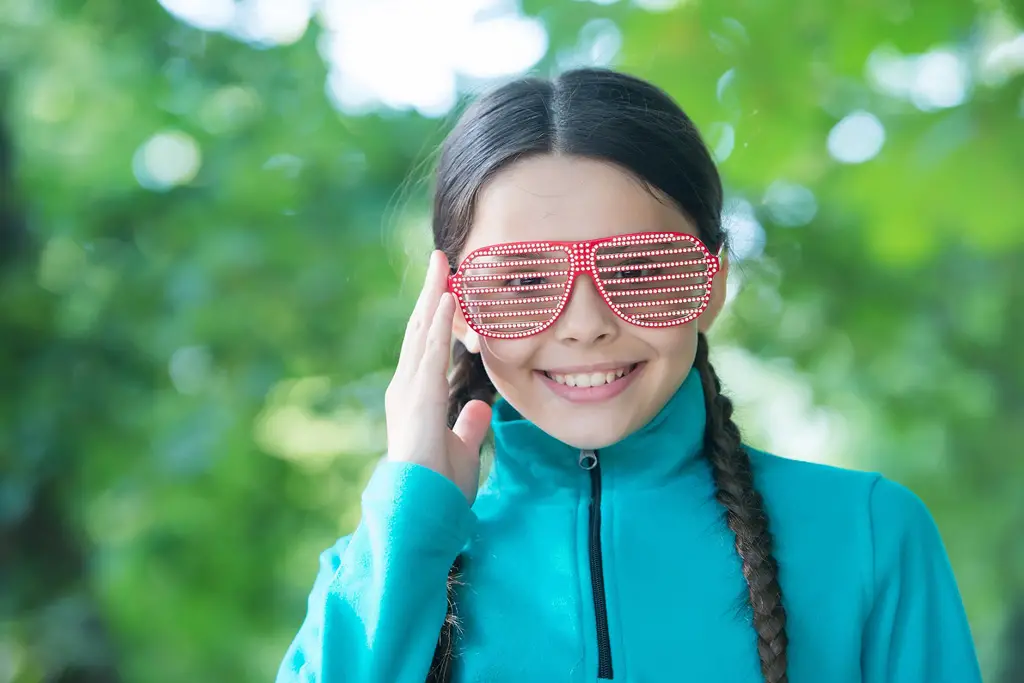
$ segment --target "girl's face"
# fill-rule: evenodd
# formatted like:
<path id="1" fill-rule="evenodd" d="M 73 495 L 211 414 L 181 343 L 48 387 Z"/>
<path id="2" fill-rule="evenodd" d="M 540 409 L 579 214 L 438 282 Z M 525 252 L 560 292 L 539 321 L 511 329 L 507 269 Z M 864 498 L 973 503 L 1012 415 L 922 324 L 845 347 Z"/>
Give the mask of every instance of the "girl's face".
<path id="1" fill-rule="evenodd" d="M 517 340 L 484 339 L 468 328 L 461 313 L 457 313 L 453 331 L 470 351 L 481 353 L 487 371 L 498 392 L 527 419 L 560 441 L 581 449 L 599 449 L 616 442 L 645 425 L 660 410 L 682 383 L 693 365 L 699 324 L 705 330 L 724 300 L 725 271 L 715 276 L 711 306 L 696 320 L 680 326 L 652 329 L 631 325 L 620 318 L 607 306 L 589 276 L 578 278 L 570 300 L 555 324 L 538 334 Z M 460 260 L 474 249 L 499 243 L 535 240 L 575 241 L 639 232 L 673 231 L 697 235 L 696 226 L 669 201 L 659 201 L 637 178 L 609 163 L 577 157 L 546 155 L 521 160 L 496 175 L 479 194 L 473 225 Z"/>

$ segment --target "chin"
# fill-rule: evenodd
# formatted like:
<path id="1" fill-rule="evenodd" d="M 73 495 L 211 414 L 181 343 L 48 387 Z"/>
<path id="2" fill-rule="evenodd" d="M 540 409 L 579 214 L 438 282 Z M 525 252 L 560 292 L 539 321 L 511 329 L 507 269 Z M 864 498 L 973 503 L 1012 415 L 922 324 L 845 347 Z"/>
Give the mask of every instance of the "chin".
<path id="1" fill-rule="evenodd" d="M 593 423 L 567 426 L 566 421 L 562 421 L 554 425 L 546 425 L 538 424 L 544 431 L 560 441 L 574 448 L 581 450 L 599 450 L 622 440 L 627 434 L 625 429 L 603 429 L 599 431 L 594 431 Z"/>

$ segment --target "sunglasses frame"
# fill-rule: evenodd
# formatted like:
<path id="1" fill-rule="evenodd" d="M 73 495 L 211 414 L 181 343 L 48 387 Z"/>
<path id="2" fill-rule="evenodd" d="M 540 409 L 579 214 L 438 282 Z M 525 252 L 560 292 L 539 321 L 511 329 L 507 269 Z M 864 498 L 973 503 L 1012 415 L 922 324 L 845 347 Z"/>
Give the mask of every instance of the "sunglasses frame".
<path id="1" fill-rule="evenodd" d="M 576 280 L 581 275 L 589 275 L 605 303 L 619 318 L 632 325 L 648 328 L 672 327 L 692 322 L 704 312 L 710 303 L 713 278 L 721 269 L 720 252 L 714 255 L 698 237 L 687 233 L 671 232 L 643 232 L 579 241 L 524 241 L 498 244 L 478 248 L 466 256 L 455 271 L 448 276 L 448 291 L 453 294 L 469 327 L 482 336 L 494 339 L 520 339 L 541 333 L 556 322 L 571 299 Z M 630 319 L 612 303 L 597 270 L 597 249 L 610 246 L 632 246 L 662 243 L 667 241 L 687 241 L 702 252 L 708 270 L 699 274 L 707 277 L 706 290 L 698 306 L 681 319 L 670 321 L 640 321 Z M 545 251 L 565 252 L 569 258 L 568 277 L 555 312 L 549 321 L 527 331 L 501 332 L 478 328 L 472 321 L 472 314 L 463 294 L 465 290 L 464 281 L 468 264 L 481 257 Z"/>

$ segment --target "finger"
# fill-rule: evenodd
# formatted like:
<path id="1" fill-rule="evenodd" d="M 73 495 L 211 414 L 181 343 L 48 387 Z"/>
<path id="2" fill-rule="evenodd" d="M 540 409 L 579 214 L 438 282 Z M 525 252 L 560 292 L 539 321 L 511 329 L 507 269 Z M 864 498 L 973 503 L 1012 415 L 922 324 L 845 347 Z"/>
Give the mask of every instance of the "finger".
<path id="1" fill-rule="evenodd" d="M 480 449 L 488 431 L 490 424 L 492 409 L 487 403 L 479 400 L 472 400 L 464 407 L 457 419 L 452 431 L 456 434 L 471 453 L 479 454 Z"/>
<path id="2" fill-rule="evenodd" d="M 437 306 L 441 293 L 447 284 L 446 278 L 439 277 L 444 271 L 441 265 L 447 262 L 442 252 L 435 250 L 430 257 L 424 283 L 407 325 L 403 341 L 396 373 L 414 370 L 421 357 L 426 331 L 429 327 Z"/>
<path id="3" fill-rule="evenodd" d="M 430 255 L 424 281 L 406 327 L 406 333 L 403 345 L 403 350 L 406 344 L 410 343 L 417 331 L 428 324 L 432 313 L 432 307 L 437 303 L 437 297 L 431 297 L 430 292 L 436 280 L 434 273 L 439 264 L 438 253 L 435 249 Z"/>
<path id="4" fill-rule="evenodd" d="M 451 350 L 452 323 L 455 307 L 454 299 L 450 293 L 444 293 L 440 298 L 425 340 L 425 345 L 419 365 L 427 381 L 433 381 L 437 378 L 445 379 L 449 363 Z"/>

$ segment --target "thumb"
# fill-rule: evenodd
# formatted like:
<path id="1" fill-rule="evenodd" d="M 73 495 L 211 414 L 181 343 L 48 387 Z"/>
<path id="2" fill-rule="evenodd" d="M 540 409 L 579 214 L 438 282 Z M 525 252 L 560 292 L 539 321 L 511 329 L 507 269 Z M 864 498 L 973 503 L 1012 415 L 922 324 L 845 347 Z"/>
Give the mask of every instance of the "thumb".
<path id="1" fill-rule="evenodd" d="M 472 400 L 461 411 L 452 430 L 455 434 L 471 452 L 478 453 L 489 428 L 492 408 L 486 402 L 478 400 Z"/>

